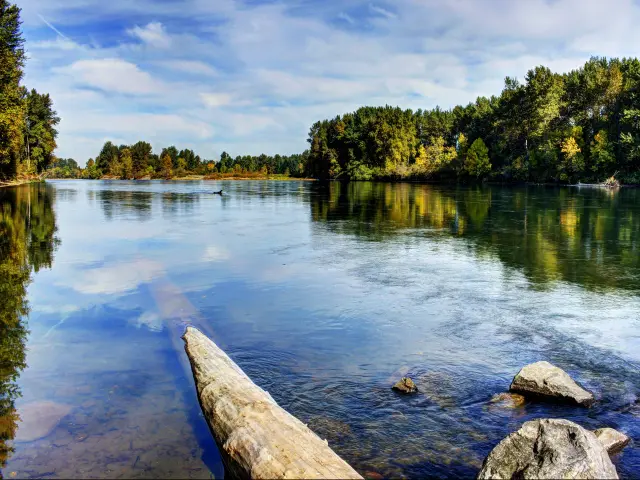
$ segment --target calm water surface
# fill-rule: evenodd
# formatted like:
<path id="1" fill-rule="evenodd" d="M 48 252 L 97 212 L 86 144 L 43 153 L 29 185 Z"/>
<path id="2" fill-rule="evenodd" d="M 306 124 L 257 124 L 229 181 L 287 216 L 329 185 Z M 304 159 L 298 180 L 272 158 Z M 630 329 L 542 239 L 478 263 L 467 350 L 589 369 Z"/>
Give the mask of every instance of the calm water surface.
<path id="1" fill-rule="evenodd" d="M 359 471 L 398 477 L 475 475 L 491 447 L 527 420 L 543 416 L 569 418 L 591 429 L 610 425 L 640 440 L 640 190 L 609 191 L 571 188 L 448 188 L 421 185 L 358 183 L 348 185 L 299 182 L 155 182 L 58 181 L 0 190 L 0 460 L 4 477 L 140 477 L 223 478 L 223 467 L 200 410 L 182 349 L 176 317 L 185 313 L 286 409 L 304 421 Z M 513 410 L 489 402 L 493 395 L 505 391 L 520 366 L 543 358 L 562 367 L 598 396 L 599 402 L 592 410 L 532 403 Z M 622 477 L 640 477 L 640 450 L 633 444 L 613 459 Z M 399 396 L 389 387 L 404 374 L 414 378 L 421 392 L 414 396 Z M 208 193 L 222 188 L 228 193 L 222 197 Z"/>

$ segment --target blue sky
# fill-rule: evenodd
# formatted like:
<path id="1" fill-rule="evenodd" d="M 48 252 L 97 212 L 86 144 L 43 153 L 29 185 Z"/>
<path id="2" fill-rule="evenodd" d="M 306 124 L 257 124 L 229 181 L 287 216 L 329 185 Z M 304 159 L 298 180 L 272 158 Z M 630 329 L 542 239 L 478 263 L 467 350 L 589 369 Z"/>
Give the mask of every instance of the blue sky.
<path id="1" fill-rule="evenodd" d="M 369 105 L 396 105 L 415 109 L 468 103 L 480 95 L 499 94 L 505 75 L 523 78 L 527 70 L 542 63 L 557 71 L 567 71 L 582 65 L 591 55 L 638 56 L 640 8 L 635 0 L 618 0 L 611 4 L 597 0 L 407 0 L 379 1 L 155 0 L 19 0 L 28 55 L 25 85 L 51 94 L 61 120 L 57 156 L 75 158 L 81 164 L 98 153 L 105 139 L 124 144 L 147 139 L 157 150 L 170 144 L 195 150 L 204 158 L 217 158 L 224 149 L 231 154 L 296 153 L 307 147 L 307 132 L 312 122 Z"/>

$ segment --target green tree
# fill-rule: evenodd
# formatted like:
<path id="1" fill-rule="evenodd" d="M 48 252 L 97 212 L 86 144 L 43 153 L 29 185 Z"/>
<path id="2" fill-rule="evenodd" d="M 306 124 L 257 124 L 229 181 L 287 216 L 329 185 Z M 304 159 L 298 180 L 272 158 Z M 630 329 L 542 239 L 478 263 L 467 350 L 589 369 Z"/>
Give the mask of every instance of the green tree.
<path id="1" fill-rule="evenodd" d="M 83 168 L 82 174 L 82 178 L 91 179 L 97 179 L 101 177 L 102 173 L 97 167 L 93 159 L 89 159 L 84 170 Z"/>
<path id="2" fill-rule="evenodd" d="M 127 180 L 133 178 L 134 173 L 134 169 L 132 156 L 131 151 L 128 147 L 122 150 L 120 158 L 120 170 L 121 178 Z"/>
<path id="3" fill-rule="evenodd" d="M 112 168 L 111 165 L 114 160 L 117 161 L 119 154 L 119 148 L 110 141 L 107 141 L 103 146 L 100 153 L 96 158 L 96 162 L 97 168 L 104 172 L 111 172 Z"/>
<path id="4" fill-rule="evenodd" d="M 177 167 L 177 163 L 178 155 L 179 154 L 178 150 L 174 145 L 167 147 L 162 150 L 160 155 L 161 159 L 165 159 L 163 158 L 168 155 L 171 159 L 172 163 L 172 169 Z"/>
<path id="5" fill-rule="evenodd" d="M 20 28 L 20 9 L 6 0 L 0 0 L 0 178 L 12 178 L 16 176 L 24 142 L 25 120 L 25 107 L 24 92 L 20 85 L 23 74 L 25 55 L 23 46 L 24 42 Z"/>
<path id="6" fill-rule="evenodd" d="M 26 95 L 26 139 L 25 158 L 27 170 L 39 173 L 45 170 L 53 162 L 53 153 L 56 147 L 56 138 L 58 133 L 55 127 L 61 121 L 53 109 L 53 104 L 49 94 L 39 94 L 34 88 Z"/>
<path id="7" fill-rule="evenodd" d="M 173 170 L 172 172 L 173 165 L 172 160 L 169 154 L 165 152 L 165 154 L 162 158 L 161 163 L 162 161 L 162 167 L 161 174 L 163 178 L 167 179 L 171 179 L 173 175 Z"/>
<path id="8" fill-rule="evenodd" d="M 468 175 L 477 179 L 484 178 L 491 170 L 491 165 L 488 154 L 489 152 L 487 147 L 481 138 L 477 138 L 468 149 L 464 163 L 464 170 Z"/>
<path id="9" fill-rule="evenodd" d="M 150 158 L 152 154 L 152 147 L 150 143 L 143 141 L 139 141 L 130 147 L 132 161 L 133 175 L 136 177 L 144 175 L 150 163 Z"/>

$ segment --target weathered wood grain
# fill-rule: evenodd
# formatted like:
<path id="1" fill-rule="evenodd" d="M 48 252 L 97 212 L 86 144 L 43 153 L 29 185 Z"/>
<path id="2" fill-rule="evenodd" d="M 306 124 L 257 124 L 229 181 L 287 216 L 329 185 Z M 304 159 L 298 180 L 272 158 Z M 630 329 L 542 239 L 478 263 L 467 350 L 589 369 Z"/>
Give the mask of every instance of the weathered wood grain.
<path id="1" fill-rule="evenodd" d="M 237 478 L 286 479 L 362 479 L 360 475 L 342 459 L 319 437 L 304 424 L 279 406 L 268 393 L 253 383 L 249 378 L 216 344 L 195 328 L 188 326 L 183 338 L 194 377 L 201 407 L 221 452 L 228 473 Z"/>

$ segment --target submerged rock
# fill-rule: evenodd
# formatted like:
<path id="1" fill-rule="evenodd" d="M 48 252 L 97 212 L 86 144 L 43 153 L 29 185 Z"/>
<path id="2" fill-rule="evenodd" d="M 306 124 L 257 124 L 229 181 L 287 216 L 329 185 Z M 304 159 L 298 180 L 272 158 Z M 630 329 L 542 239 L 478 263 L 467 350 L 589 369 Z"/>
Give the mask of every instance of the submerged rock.
<path id="1" fill-rule="evenodd" d="M 491 404 L 497 407 L 510 408 L 512 409 L 521 407 L 525 405 L 526 401 L 525 397 L 519 394 L 515 393 L 501 393 L 493 396 L 490 400 Z"/>
<path id="2" fill-rule="evenodd" d="M 353 435 L 351 428 L 348 424 L 331 418 L 317 416 L 311 418 L 308 423 L 307 426 L 323 439 L 327 439 L 331 445 L 340 444 Z"/>
<path id="3" fill-rule="evenodd" d="M 407 377 L 403 377 L 402 379 L 395 384 L 392 388 L 393 389 L 400 392 L 405 394 L 417 392 L 417 387 L 411 378 Z"/>
<path id="4" fill-rule="evenodd" d="M 557 400 L 569 402 L 588 407 L 594 402 L 593 394 L 582 388 L 563 370 L 545 361 L 541 361 L 527 365 L 520 370 L 513 380 L 510 387 L 510 391 L 527 395 L 535 395 Z"/>
<path id="5" fill-rule="evenodd" d="M 18 430 L 15 439 L 16 442 L 30 442 L 48 436 L 65 416 L 69 414 L 72 408 L 71 406 L 50 401 L 42 401 L 27 404 L 19 408 L 18 411 L 21 421 L 18 425 Z"/>
<path id="6" fill-rule="evenodd" d="M 593 432 L 602 445 L 603 445 L 610 455 L 621 450 L 630 442 L 630 438 L 624 434 L 612 428 L 607 427 L 598 429 Z"/>
<path id="7" fill-rule="evenodd" d="M 570 421 L 561 419 L 539 419 L 524 423 L 522 427 L 502 440 L 490 453 L 485 460 L 478 476 L 479 479 L 539 478 L 543 479 L 568 478 L 597 479 L 618 479 L 617 473 L 605 448 L 593 433 Z"/>
<path id="8" fill-rule="evenodd" d="M 419 392 L 431 401 L 435 403 L 442 408 L 452 408 L 457 406 L 454 395 L 459 385 L 449 373 L 440 371 L 429 371 L 419 374 L 416 378 L 416 384 Z"/>

